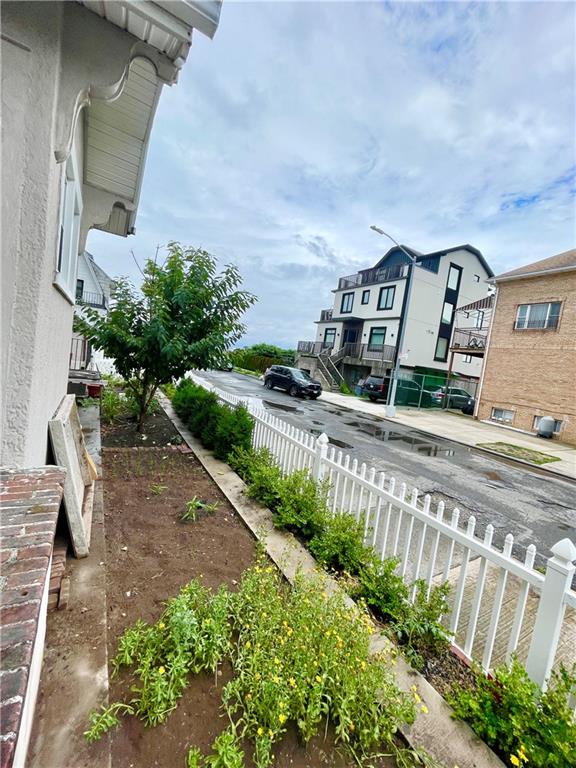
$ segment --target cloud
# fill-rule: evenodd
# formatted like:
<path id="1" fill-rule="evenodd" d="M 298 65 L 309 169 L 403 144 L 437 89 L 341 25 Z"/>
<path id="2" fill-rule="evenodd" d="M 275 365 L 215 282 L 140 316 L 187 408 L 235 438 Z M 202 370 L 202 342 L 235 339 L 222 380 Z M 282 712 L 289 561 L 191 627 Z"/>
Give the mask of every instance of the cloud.
<path id="1" fill-rule="evenodd" d="M 108 273 L 137 275 L 128 251 L 131 247 L 141 261 L 172 238 L 208 249 L 223 263 L 236 262 L 259 303 L 248 312 L 246 343 L 265 341 L 293 346 L 297 340 L 313 337 L 320 310 L 331 305 L 337 278 L 374 264 L 388 245 L 368 228 L 376 222 L 400 240 L 423 252 L 467 242 L 480 248 L 496 273 L 573 247 L 574 232 L 575 96 L 573 37 L 576 7 L 567 3 L 228 3 L 223 4 L 221 25 L 213 42 L 197 35 L 179 84 L 163 92 L 152 136 L 135 237 L 125 241 L 98 233 L 90 234 L 88 247 Z"/>

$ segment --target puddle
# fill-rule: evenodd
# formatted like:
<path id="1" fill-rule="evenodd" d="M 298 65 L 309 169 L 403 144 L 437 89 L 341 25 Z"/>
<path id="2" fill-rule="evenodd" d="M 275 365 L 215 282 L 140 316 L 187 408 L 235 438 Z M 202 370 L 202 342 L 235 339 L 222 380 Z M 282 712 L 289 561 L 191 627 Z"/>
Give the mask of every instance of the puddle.
<path id="1" fill-rule="evenodd" d="M 341 448 L 346 449 L 350 449 L 354 447 L 352 445 L 345 442 L 332 437 L 328 436 L 329 444 Z M 317 436 L 321 434 L 323 430 L 316 429 L 312 429 L 308 431 L 310 431 L 313 435 Z"/>
<path id="2" fill-rule="evenodd" d="M 297 412 L 300 410 L 296 406 L 292 406 L 266 400 L 262 400 L 263 404 L 268 407 L 288 412 Z"/>
<path id="3" fill-rule="evenodd" d="M 315 420 L 312 420 L 312 422 L 313 424 L 323 426 L 323 422 Z"/>
<path id="4" fill-rule="evenodd" d="M 412 451 L 421 455 L 432 457 L 442 456 L 443 457 L 450 457 L 456 455 L 456 450 L 452 448 L 446 447 L 441 443 L 433 443 L 425 439 L 408 434 L 382 428 L 376 425 L 371 425 L 356 422 L 356 424 L 350 424 L 350 426 L 356 426 L 360 432 L 368 435 L 374 439 L 384 442 L 398 442 L 408 445 Z"/>

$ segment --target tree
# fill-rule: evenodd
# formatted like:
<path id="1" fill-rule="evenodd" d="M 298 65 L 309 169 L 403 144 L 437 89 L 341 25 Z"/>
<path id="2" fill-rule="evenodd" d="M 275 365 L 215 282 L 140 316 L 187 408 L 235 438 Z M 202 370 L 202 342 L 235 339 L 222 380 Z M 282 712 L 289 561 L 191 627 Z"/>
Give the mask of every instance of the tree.
<path id="1" fill-rule="evenodd" d="M 86 309 L 84 318 L 75 318 L 74 329 L 114 360 L 117 371 L 126 381 L 138 404 L 137 430 L 141 431 L 150 404 L 159 386 L 181 378 L 190 369 L 215 367 L 221 363 L 228 349 L 241 338 L 246 329 L 239 319 L 256 300 L 255 296 L 238 288 L 243 281 L 236 267 L 229 264 L 217 275 L 215 258 L 202 249 L 184 247 L 175 241 L 167 245 L 168 255 L 162 266 L 149 258 L 144 269 L 144 279 L 139 292 L 126 278 L 115 282 L 110 310 L 104 318 L 95 310 Z"/>

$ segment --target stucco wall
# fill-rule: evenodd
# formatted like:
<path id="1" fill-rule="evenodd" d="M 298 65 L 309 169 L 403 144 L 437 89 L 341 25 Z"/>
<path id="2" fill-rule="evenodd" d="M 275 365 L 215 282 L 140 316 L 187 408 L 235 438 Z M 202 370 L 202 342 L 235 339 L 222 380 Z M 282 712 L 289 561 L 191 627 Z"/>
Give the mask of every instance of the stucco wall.
<path id="1" fill-rule="evenodd" d="M 2 58 L 2 169 L 3 203 L 1 301 L 1 358 L 2 368 L 0 464 L 12 466 L 39 465 L 46 461 L 48 422 L 66 391 L 74 306 L 52 285 L 57 261 L 59 209 L 65 144 L 70 148 L 75 114 L 82 118 L 77 108 L 81 90 L 87 92 L 92 86 L 118 82 L 129 62 L 135 39 L 75 3 L 50 3 L 2 2 L 2 22 Z M 85 202 L 82 220 L 81 242 L 94 222 L 102 219 L 102 211 L 111 208 L 114 199 L 100 199 L 99 220 Z M 81 122 L 77 124 L 79 159 L 82 155 Z"/>

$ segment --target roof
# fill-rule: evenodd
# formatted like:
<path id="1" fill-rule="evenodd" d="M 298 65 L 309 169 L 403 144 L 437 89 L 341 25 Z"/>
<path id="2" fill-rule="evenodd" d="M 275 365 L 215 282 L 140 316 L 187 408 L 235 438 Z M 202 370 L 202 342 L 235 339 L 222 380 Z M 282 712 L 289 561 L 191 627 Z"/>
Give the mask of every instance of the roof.
<path id="1" fill-rule="evenodd" d="M 433 252 L 427 253 L 422 253 L 414 249 L 403 245 L 399 247 L 395 246 L 389 249 L 387 253 L 378 261 L 374 268 L 381 266 L 389 257 L 394 252 L 404 250 L 415 257 L 419 262 L 432 257 L 442 257 L 451 253 L 462 250 L 466 250 L 476 256 L 482 265 L 488 276 L 492 278 L 494 273 L 486 261 L 480 250 L 468 244 L 464 244 Z"/>
<path id="2" fill-rule="evenodd" d="M 482 310 L 487 309 L 492 307 L 494 302 L 494 292 L 492 294 L 463 306 L 457 308 L 457 311 L 467 311 Z"/>
<path id="3" fill-rule="evenodd" d="M 552 273 L 568 271 L 576 269 L 576 249 L 572 249 L 561 253 L 536 262 L 531 263 L 510 271 L 503 273 L 495 278 L 495 282 L 527 278 Z"/>
<path id="4" fill-rule="evenodd" d="M 85 111 L 85 162 L 84 183 L 113 195 L 117 199 L 108 221 L 98 226 L 101 230 L 124 236 L 134 233 L 137 210 L 144 171 L 149 138 L 161 90 L 163 84 L 176 82 L 178 72 L 184 64 L 190 50 L 194 28 L 212 39 L 219 23 L 221 0 L 121 0 L 77 0 L 87 9 L 142 41 L 169 60 L 161 73 L 152 61 L 146 58 L 146 47 L 132 61 L 120 95 L 112 100 L 93 98 Z"/>

